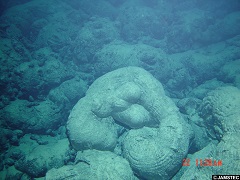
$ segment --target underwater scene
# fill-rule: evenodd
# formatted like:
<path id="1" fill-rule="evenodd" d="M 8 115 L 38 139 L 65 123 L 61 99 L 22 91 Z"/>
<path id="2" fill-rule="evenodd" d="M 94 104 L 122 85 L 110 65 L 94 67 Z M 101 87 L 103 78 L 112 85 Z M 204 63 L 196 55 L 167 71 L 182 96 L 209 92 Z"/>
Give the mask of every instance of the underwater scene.
<path id="1" fill-rule="evenodd" d="M 240 179 L 240 0 L 7 0 L 0 0 L 0 180 L 176 180 Z"/>

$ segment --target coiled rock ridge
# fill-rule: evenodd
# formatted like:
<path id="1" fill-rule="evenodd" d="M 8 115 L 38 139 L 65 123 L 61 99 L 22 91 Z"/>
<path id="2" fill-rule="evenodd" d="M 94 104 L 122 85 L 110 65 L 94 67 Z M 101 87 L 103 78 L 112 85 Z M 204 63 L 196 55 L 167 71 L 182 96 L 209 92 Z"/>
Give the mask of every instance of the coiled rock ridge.
<path id="1" fill-rule="evenodd" d="M 174 103 L 165 94 L 161 83 L 157 80 L 149 73 L 143 69 L 136 67 L 126 67 L 107 73 L 96 80 L 89 88 L 85 97 L 79 100 L 72 110 L 69 117 L 67 126 L 69 139 L 73 147 L 77 150 L 93 149 L 113 151 L 117 144 L 118 140 L 123 139 L 121 140 L 122 156 L 127 159 L 135 173 L 147 179 L 169 179 L 178 171 L 182 163 L 182 159 L 186 156 L 189 147 L 190 131 L 187 124 L 183 119 Z M 127 132 L 122 133 L 123 127 Z"/>

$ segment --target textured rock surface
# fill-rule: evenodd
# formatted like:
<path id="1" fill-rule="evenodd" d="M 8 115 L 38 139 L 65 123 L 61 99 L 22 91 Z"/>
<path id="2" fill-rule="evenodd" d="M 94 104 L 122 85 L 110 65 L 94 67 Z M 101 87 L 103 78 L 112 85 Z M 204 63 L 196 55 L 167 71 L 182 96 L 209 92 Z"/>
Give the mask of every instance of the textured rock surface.
<path id="1" fill-rule="evenodd" d="M 57 129 L 59 125 L 55 125 L 61 123 L 62 117 L 61 112 L 59 112 L 62 110 L 51 101 L 49 100 L 43 101 L 39 103 L 34 103 L 24 100 L 15 100 L 17 101 L 12 101 L 9 105 L 5 107 L 1 113 L 1 119 L 3 120 L 3 124 L 7 127 L 19 129 L 23 131 L 25 132 L 23 133 L 30 133 L 28 132 L 34 133 L 39 132 L 44 133 L 52 129 Z"/>
<path id="2" fill-rule="evenodd" d="M 27 62 L 20 64 L 15 70 L 15 77 L 19 87 L 24 94 L 31 94 L 34 96 L 37 92 L 40 94 L 48 94 L 48 93 L 51 88 L 60 84 L 66 80 L 71 78 L 72 77 L 71 72 L 69 72 L 67 67 L 62 63 L 57 60 L 57 58 L 53 57 L 46 57 L 48 60 L 44 62 L 35 61 Z M 19 80 L 24 78 L 24 81 Z M 38 92 L 40 91 L 45 91 L 43 92 Z M 46 54 L 48 53 L 47 51 Z"/>
<path id="3" fill-rule="evenodd" d="M 201 106 L 201 108 L 200 115 L 204 118 L 206 126 L 208 127 L 209 131 L 208 131 L 213 138 L 218 138 L 216 139 L 221 140 L 221 137 L 223 137 L 225 133 L 235 132 L 239 132 L 240 122 L 240 91 L 238 88 L 230 86 L 226 86 L 228 87 L 222 87 L 210 92 L 207 97 L 205 97 Z"/>
<path id="4" fill-rule="evenodd" d="M 15 163 L 15 167 L 16 169 L 29 175 L 32 177 L 43 177 L 47 171 L 54 167 L 56 168 L 60 167 L 64 165 L 64 160 L 68 150 L 69 143 L 67 139 L 63 139 L 56 142 L 52 142 L 45 145 L 38 145 L 34 148 L 31 149 L 29 153 L 24 156 L 23 156 Z"/>
<path id="5" fill-rule="evenodd" d="M 233 133 L 225 135 L 220 143 L 216 145 L 212 144 L 210 144 L 201 150 L 197 152 L 193 155 L 188 157 L 191 161 L 191 163 L 189 167 L 183 168 L 179 173 L 180 174 L 180 178 L 177 174 L 175 178 L 174 176 L 174 180 L 181 179 L 181 180 L 202 179 L 209 179 L 211 178 L 213 174 L 239 174 L 236 172 L 240 172 L 240 147 L 238 143 L 235 142 L 237 142 L 240 135 L 239 131 L 238 133 Z M 218 164 L 218 160 L 222 162 L 222 165 L 218 166 L 197 166 L 195 165 L 196 161 L 196 159 L 204 161 L 206 159 L 211 159 L 213 163 L 215 159 Z M 183 171 L 185 172 L 180 172 Z"/>
<path id="6" fill-rule="evenodd" d="M 160 128 L 151 128 L 145 127 L 141 129 L 134 130 L 130 130 L 126 136 L 123 143 L 123 153 L 130 163 L 133 169 L 140 175 L 146 178 L 151 179 L 167 179 L 173 176 L 181 166 L 182 160 L 188 151 L 188 147 L 189 133 L 184 122 L 181 121 L 181 117 L 175 116 L 171 116 L 165 118 L 166 122 L 160 122 Z"/>
<path id="7" fill-rule="evenodd" d="M 240 87 L 240 68 L 239 70 L 240 64 L 240 59 L 233 61 L 224 65 L 221 70 L 220 75 L 221 73 L 221 77 L 224 81 L 225 82 L 233 82 L 234 86 L 238 87 L 239 89 Z"/>
<path id="8" fill-rule="evenodd" d="M 112 150 L 116 145 L 118 134 L 116 123 L 130 129 L 123 141 L 123 154 L 130 164 L 136 173 L 146 178 L 155 179 L 171 177 L 180 168 L 182 160 L 187 153 L 189 145 L 190 133 L 188 126 L 184 121 L 175 105 L 165 94 L 162 85 L 153 76 L 143 69 L 134 67 L 128 67 L 116 70 L 106 74 L 96 80 L 89 88 L 84 98 L 80 99 L 73 109 L 69 117 L 67 128 L 68 127 L 69 139 L 74 148 L 78 150 L 93 148 L 101 150 Z"/>
<path id="9" fill-rule="evenodd" d="M 27 160 L 32 154 L 32 149 L 42 145 L 47 145 L 47 140 L 43 138 L 46 134 L 60 138 L 66 138 L 65 127 L 70 111 L 80 98 L 85 95 L 86 85 L 92 84 L 96 78 L 115 69 L 130 66 L 138 66 L 145 69 L 161 82 L 167 95 L 177 102 L 184 119 L 191 124 L 194 132 L 194 138 L 189 149 L 189 155 L 200 151 L 203 158 L 209 155 L 206 151 L 201 151 L 210 141 L 216 142 L 214 149 L 218 148 L 219 152 L 210 156 L 219 159 L 223 159 L 223 164 L 228 164 L 222 168 L 226 174 L 234 173 L 239 162 L 234 158 L 226 158 L 239 150 L 237 142 L 239 124 L 236 119 L 232 121 L 221 114 L 223 107 L 218 108 L 218 103 L 233 106 L 229 100 L 211 100 L 207 96 L 201 108 L 198 106 L 208 93 L 217 88 L 231 85 L 240 88 L 240 22 L 240 1 L 230 0 L 209 1 L 205 0 L 184 0 L 179 3 L 175 0 L 164 1 L 156 0 L 57 0 L 44 1 L 34 0 L 1 0 L 0 5 L 0 144 L 0 176 L 5 173 L 4 179 L 34 179 L 25 173 L 14 169 L 14 165 L 23 155 Z M 165 127 L 164 120 L 156 120 L 155 115 L 147 109 L 149 103 L 138 102 L 139 90 L 143 93 L 142 87 L 146 90 L 146 94 L 156 90 L 131 82 L 118 86 L 113 86 L 116 90 L 109 90 L 102 99 L 96 96 L 94 104 L 105 104 L 98 110 L 96 105 L 90 106 L 97 108 L 87 112 L 92 112 L 99 121 L 85 121 L 77 127 L 82 133 L 84 148 L 87 149 L 95 143 L 95 147 L 101 149 L 112 150 L 118 155 L 129 159 L 133 168 L 139 179 L 143 179 L 155 169 L 160 168 L 160 164 L 156 161 L 156 166 L 143 166 L 140 152 L 145 151 L 141 144 L 145 144 L 165 151 L 169 144 L 158 144 L 158 134 L 165 136 L 165 132 L 158 130 L 161 126 Z M 190 174 L 185 174 L 181 179 L 193 178 L 200 179 L 204 171 L 210 174 L 214 173 L 207 168 L 200 168 L 198 177 L 194 178 L 194 172 L 187 167 Z M 163 160 L 159 158 L 152 152 L 153 158 L 144 154 L 142 159 L 149 163 L 152 159 Z M 64 163 L 71 164 L 74 157 L 74 150 L 70 150 L 69 157 Z M 115 107 L 107 112 L 112 112 L 105 119 L 104 108 Z M 136 92 L 125 100 L 121 95 L 134 92 Z M 37 165 L 31 171 L 39 172 L 41 167 Z M 228 94 L 236 94 L 231 91 L 224 91 L 221 96 Z M 80 108 L 84 111 L 89 109 L 83 104 Z M 139 146 L 139 154 L 134 152 Z M 132 157 L 138 157 L 134 162 Z M 26 140 L 27 135 L 32 137 Z M 96 92 L 104 94 L 101 90 Z"/>
<path id="10" fill-rule="evenodd" d="M 46 173 L 46 180 L 53 180 L 66 179 L 70 180 L 89 179 L 108 179 L 121 180 L 125 179 L 132 180 L 137 179 L 134 175 L 128 162 L 123 158 L 111 152 L 105 151 L 89 150 L 87 150 L 83 152 L 78 152 L 74 165 L 70 165 L 64 166 L 58 169 L 52 169 Z"/>
<path id="11" fill-rule="evenodd" d="M 106 45 L 100 50 L 95 54 L 94 61 L 95 61 L 94 65 L 94 69 L 97 76 L 100 76 L 108 72 L 121 68 L 129 66 L 136 66 L 141 67 L 147 70 L 153 74 L 161 80 L 169 76 L 169 70 L 172 69 L 173 62 L 167 58 L 166 54 L 161 50 L 145 44 L 144 43 L 140 43 L 132 45 L 127 43 L 123 41 L 116 41 L 116 40 Z M 159 70 L 162 73 L 158 73 Z"/>
<path id="12" fill-rule="evenodd" d="M 87 84 L 83 80 L 78 77 L 75 77 L 75 78 L 68 80 L 62 83 L 61 85 L 50 91 L 48 96 L 50 100 L 59 106 L 67 106 L 67 108 L 72 107 L 72 104 L 75 104 L 78 100 L 80 98 L 84 95 L 87 89 Z"/>
<path id="13" fill-rule="evenodd" d="M 208 146 L 197 152 L 191 157 L 190 157 L 194 164 L 195 159 L 204 159 L 208 158 L 213 160 L 222 160 L 222 166 L 214 166 L 199 168 L 199 166 L 193 165 L 185 171 L 181 177 L 181 179 L 196 179 L 211 178 L 211 174 L 236 174 L 236 172 L 240 172 L 240 144 L 238 143 L 240 134 L 240 89 L 230 86 L 225 86 L 212 91 L 205 97 L 201 106 L 200 113 L 208 130 L 208 134 L 211 138 L 219 140 L 214 144 L 209 144 Z"/>

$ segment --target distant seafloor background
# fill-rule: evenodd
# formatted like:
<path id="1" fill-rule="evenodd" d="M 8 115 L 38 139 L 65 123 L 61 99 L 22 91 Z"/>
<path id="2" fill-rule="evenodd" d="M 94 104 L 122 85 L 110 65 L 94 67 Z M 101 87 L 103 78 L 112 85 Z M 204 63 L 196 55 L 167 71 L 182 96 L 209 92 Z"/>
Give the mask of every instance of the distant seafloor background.
<path id="1" fill-rule="evenodd" d="M 98 78 L 107 73 L 120 68 L 131 66 L 141 67 L 150 73 L 163 85 L 166 95 L 173 100 L 187 124 L 191 127 L 193 135 L 186 158 L 191 161 L 189 166 L 179 167 L 169 174 L 169 179 L 208 179 L 213 174 L 240 174 L 240 89 L 240 0 L 234 0 L 58 0 L 11 0 L 7 1 L 1 0 L 0 5 L 0 149 L 0 179 L 91 179 L 152 179 L 139 170 L 134 169 L 116 148 L 112 152 L 97 150 L 76 151 L 71 145 L 66 128 L 69 114 L 76 103 L 83 97 L 91 84 Z M 211 159 L 213 164 L 208 166 L 196 165 L 196 160 L 200 160 Z M 124 134 L 132 128 L 123 126 L 120 134 Z M 124 137 L 119 135 L 118 141 L 119 145 Z M 214 161 L 221 162 L 218 166 L 214 166 Z M 122 158 L 112 164 L 114 158 Z"/>

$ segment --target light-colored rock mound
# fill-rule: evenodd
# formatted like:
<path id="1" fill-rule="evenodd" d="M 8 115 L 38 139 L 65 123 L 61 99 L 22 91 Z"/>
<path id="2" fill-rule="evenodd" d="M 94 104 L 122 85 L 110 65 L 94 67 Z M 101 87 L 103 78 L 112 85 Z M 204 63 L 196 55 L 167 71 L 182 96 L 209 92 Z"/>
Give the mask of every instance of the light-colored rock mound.
<path id="1" fill-rule="evenodd" d="M 15 164 L 15 168 L 20 171 L 25 173 L 32 177 L 41 177 L 45 176 L 46 172 L 51 169 L 55 167 L 57 168 L 63 166 L 64 164 L 64 160 L 68 159 L 66 158 L 69 146 L 69 141 L 66 139 L 62 139 L 55 142 L 51 142 L 45 145 L 39 145 L 34 148 L 34 147 L 31 148 L 28 154 L 26 154 L 19 159 Z"/>
<path id="2" fill-rule="evenodd" d="M 89 150 L 87 150 L 83 152 L 78 152 L 74 165 L 69 165 L 56 169 L 54 168 L 47 172 L 46 176 L 46 180 L 57 180 L 61 179 L 76 180 L 82 180 L 87 179 L 91 180 L 98 179 L 108 179 L 121 180 L 125 179 L 132 180 L 137 179 L 134 175 L 128 162 L 123 158 L 111 152 L 105 151 Z"/>
<path id="3" fill-rule="evenodd" d="M 200 115 L 204 118 L 205 123 L 209 130 L 210 135 L 220 140 L 222 136 L 226 133 L 239 131 L 240 123 L 240 91 L 238 88 L 230 86 L 226 86 L 228 87 L 222 87 L 210 92 L 207 97 L 205 97 L 201 106 L 201 111 Z"/>
<path id="4" fill-rule="evenodd" d="M 47 99 L 48 100 L 44 101 L 38 103 L 30 102 L 26 100 L 18 100 L 12 101 L 9 105 L 5 107 L 1 113 L 1 119 L 4 125 L 5 126 L 14 129 L 14 128 L 22 130 L 25 133 L 37 133 L 35 132 L 45 133 L 54 129 L 58 128 L 62 120 L 62 116 L 61 111 L 58 106 L 51 101 Z"/>
<path id="5" fill-rule="evenodd" d="M 129 67 L 116 70 L 106 74 L 96 80 L 89 88 L 84 98 L 80 99 L 71 112 L 68 121 L 67 127 L 70 141 L 75 149 L 80 150 L 93 148 L 101 150 L 112 150 L 116 145 L 118 136 L 122 136 L 118 132 L 118 126 L 120 125 L 128 129 L 130 129 L 123 140 L 123 155 L 129 162 L 134 171 L 139 175 L 145 178 L 152 179 L 157 179 L 161 178 L 165 179 L 173 176 L 180 167 L 182 160 L 188 152 L 190 133 L 188 126 L 184 121 L 175 105 L 165 94 L 162 85 L 153 76 L 143 69 L 135 67 Z"/>
<path id="6" fill-rule="evenodd" d="M 198 179 L 211 178 L 211 174 L 236 174 L 236 172 L 240 172 L 240 146 L 239 142 L 240 132 L 240 91 L 237 87 L 227 86 L 216 89 L 210 92 L 204 99 L 200 109 L 200 114 L 204 120 L 205 125 L 208 130 L 209 136 L 214 139 L 217 139 L 219 142 L 215 144 L 216 145 L 211 144 L 204 148 L 200 151 L 195 153 L 192 157 L 189 157 L 193 163 L 190 168 L 186 169 L 186 170 L 181 177 L 181 179 Z M 200 158 L 204 161 L 206 159 L 211 159 L 213 163 L 215 161 L 221 161 L 220 165 L 216 166 L 205 167 L 199 168 L 200 166 L 195 166 L 195 160 Z"/>

